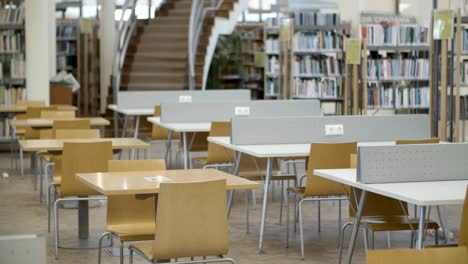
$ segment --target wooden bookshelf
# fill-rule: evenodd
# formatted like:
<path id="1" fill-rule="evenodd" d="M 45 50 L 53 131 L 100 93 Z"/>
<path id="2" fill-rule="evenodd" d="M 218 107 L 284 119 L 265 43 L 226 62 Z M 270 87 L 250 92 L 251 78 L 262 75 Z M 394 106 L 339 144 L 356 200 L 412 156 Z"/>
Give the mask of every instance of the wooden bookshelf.
<path id="1" fill-rule="evenodd" d="M 394 15 L 371 14 L 366 13 L 361 15 L 360 36 L 363 42 L 362 75 L 362 101 L 361 110 L 364 115 L 369 111 L 374 112 L 383 110 L 389 111 L 393 114 L 404 113 L 428 113 L 430 103 L 430 72 L 429 53 L 430 49 L 429 36 L 429 28 L 418 25 L 414 17 L 401 17 Z"/>
<path id="2" fill-rule="evenodd" d="M 264 78 L 264 99 L 273 99 L 278 98 L 279 88 L 279 79 L 280 61 L 279 57 L 280 53 L 280 31 L 278 18 L 270 18 L 266 20 L 264 26 L 263 35 L 265 46 L 265 55 Z"/>

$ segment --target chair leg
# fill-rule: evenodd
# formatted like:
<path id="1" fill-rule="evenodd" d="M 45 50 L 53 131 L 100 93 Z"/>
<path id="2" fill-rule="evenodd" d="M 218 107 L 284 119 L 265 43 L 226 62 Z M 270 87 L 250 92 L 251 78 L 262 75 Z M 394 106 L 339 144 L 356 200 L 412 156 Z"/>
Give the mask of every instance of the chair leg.
<path id="1" fill-rule="evenodd" d="M 59 225 L 58 206 L 61 201 L 61 199 L 57 199 L 54 203 L 54 249 L 55 259 L 58 259 L 58 253 L 59 237 L 59 233 L 58 235 L 59 229 Z"/>
<path id="2" fill-rule="evenodd" d="M 287 190 L 286 193 L 285 200 L 286 198 L 285 204 L 286 202 L 286 248 L 289 248 L 289 217 L 290 219 L 289 212 L 289 200 L 288 202 L 289 194 L 289 190 Z"/>
<path id="3" fill-rule="evenodd" d="M 342 254 L 343 249 L 344 233 L 346 231 L 347 227 L 351 226 L 354 223 L 350 222 L 346 222 L 341 229 L 340 235 L 339 250 L 339 257 L 338 264 L 341 264 Z"/>
<path id="4" fill-rule="evenodd" d="M 104 237 L 106 237 L 112 233 L 108 232 L 104 232 L 100 237 L 98 245 L 98 264 L 102 263 L 101 262 L 102 246 L 102 241 Z"/>
<path id="5" fill-rule="evenodd" d="M 50 204 L 51 198 L 51 191 L 54 186 L 54 184 L 53 186 L 52 184 L 48 186 L 47 195 L 47 202 L 48 218 L 48 232 L 50 232 L 50 224 L 51 220 L 50 222 L 51 202 Z M 55 204 L 55 200 L 54 198 L 54 202 Z M 55 198 L 55 193 L 54 196 Z"/>
<path id="6" fill-rule="evenodd" d="M 303 230 L 303 226 L 302 211 L 302 207 L 304 200 L 301 200 L 299 203 L 298 208 L 299 206 L 299 223 L 301 246 L 301 257 L 304 261 L 304 245 Z"/>
<path id="7" fill-rule="evenodd" d="M 38 173 L 39 179 L 39 200 L 40 204 L 42 204 L 43 192 L 43 158 L 42 160 L 39 156 L 39 175 Z"/>
<path id="8" fill-rule="evenodd" d="M 246 199 L 245 203 L 246 215 L 246 234 L 249 234 L 250 233 L 249 224 L 249 194 L 250 196 L 249 190 L 246 190 L 245 193 L 245 197 L 246 195 L 245 199 Z"/>
<path id="9" fill-rule="evenodd" d="M 369 247 L 368 244 L 369 240 L 368 242 L 368 231 L 365 227 L 364 229 L 363 236 L 364 246 L 365 252 L 367 252 Z"/>
<path id="10" fill-rule="evenodd" d="M 280 198 L 280 216 L 279 223 L 281 226 L 282 222 L 283 208 L 284 203 L 283 205 L 284 193 L 284 181 L 281 181 Z"/>
<path id="11" fill-rule="evenodd" d="M 120 264 L 124 264 L 124 245 L 122 241 L 120 241 Z"/>
<path id="12" fill-rule="evenodd" d="M 438 229 L 434 229 L 435 235 L 434 234 L 435 241 L 435 245 L 439 245 L 439 238 Z"/>
<path id="13" fill-rule="evenodd" d="M 370 247 L 373 251 L 375 248 L 375 235 L 374 231 L 370 231 L 371 238 L 370 243 Z"/>
<path id="14" fill-rule="evenodd" d="M 251 209 L 256 210 L 257 205 L 256 202 L 256 190 L 252 189 L 251 191 L 252 197 L 252 204 L 253 208 Z"/>
<path id="15" fill-rule="evenodd" d="M 391 235 L 389 231 L 387 231 L 387 246 L 390 250 L 391 246 Z"/>
<path id="16" fill-rule="evenodd" d="M 298 211 L 298 206 L 299 200 L 298 196 L 295 197 L 294 208 L 294 232 L 297 232 L 297 228 L 298 216 L 299 212 Z"/>
<path id="17" fill-rule="evenodd" d="M 321 202 L 322 201 L 318 200 L 318 232 L 321 232 Z"/>
<path id="18" fill-rule="evenodd" d="M 131 247 L 129 250 L 129 264 L 133 264 L 133 255 L 134 251 Z"/>

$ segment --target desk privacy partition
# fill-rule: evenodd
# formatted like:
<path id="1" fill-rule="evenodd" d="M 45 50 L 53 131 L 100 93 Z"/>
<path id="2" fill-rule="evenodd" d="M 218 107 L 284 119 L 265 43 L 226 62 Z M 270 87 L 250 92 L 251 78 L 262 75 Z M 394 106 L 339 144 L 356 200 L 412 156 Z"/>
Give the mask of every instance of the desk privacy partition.
<path id="1" fill-rule="evenodd" d="M 118 93 L 118 99 L 117 103 L 118 107 L 123 109 L 140 108 L 153 108 L 157 105 L 159 105 L 164 102 L 203 102 L 234 101 L 251 101 L 251 95 L 250 90 L 244 89 L 237 89 L 235 90 L 219 90 L 197 91 L 188 90 L 174 91 L 123 91 Z"/>
<path id="2" fill-rule="evenodd" d="M 409 145 L 377 146 L 373 146 L 359 147 L 358 154 L 358 159 L 357 180 L 362 183 L 370 184 L 375 183 L 390 183 L 409 182 L 432 181 L 468 180 L 468 163 L 466 159 L 468 151 L 468 144 L 464 143 L 458 144 L 431 144 Z"/>
<path id="3" fill-rule="evenodd" d="M 243 118 L 250 117 L 268 117 L 289 116 L 293 117 L 316 116 L 321 116 L 320 102 L 317 100 L 277 100 L 265 101 L 255 101 L 235 102 L 229 101 L 223 102 L 185 103 L 161 103 L 161 122 L 168 123 L 193 123 L 217 121 L 230 121 L 233 116 L 240 116 Z"/>
<path id="4" fill-rule="evenodd" d="M 372 142 L 393 141 L 399 139 L 421 139 L 430 138 L 430 121 L 428 115 L 395 115 L 393 116 L 327 116 L 305 117 L 275 117 L 277 118 L 259 117 L 245 118 L 233 117 L 231 124 L 231 143 L 237 145 L 257 145 L 280 144 L 300 144 L 318 142 L 349 142 L 353 141 L 366 142 Z"/>

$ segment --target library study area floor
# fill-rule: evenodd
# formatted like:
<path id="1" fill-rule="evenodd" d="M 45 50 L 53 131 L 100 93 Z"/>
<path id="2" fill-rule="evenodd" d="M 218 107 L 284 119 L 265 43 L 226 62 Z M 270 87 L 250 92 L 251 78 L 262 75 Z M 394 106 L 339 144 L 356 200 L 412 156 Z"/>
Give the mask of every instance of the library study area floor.
<path id="1" fill-rule="evenodd" d="M 291 234 L 289 248 L 286 248 L 286 219 L 283 213 L 283 224 L 279 224 L 280 200 L 278 183 L 274 202 L 270 202 L 268 209 L 268 216 L 264 239 L 264 254 L 257 254 L 258 238 L 260 223 L 262 190 L 257 190 L 257 208 L 250 207 L 250 233 L 246 235 L 245 222 L 245 204 L 244 195 L 239 194 L 235 195 L 232 211 L 229 221 L 230 237 L 230 247 L 229 256 L 235 259 L 239 263 L 247 263 L 251 264 L 270 263 L 286 264 L 291 263 L 337 263 L 338 249 L 338 214 L 337 205 L 330 202 L 322 202 L 321 207 L 322 222 L 321 227 L 321 232 L 317 232 L 317 205 L 313 203 L 304 205 L 304 220 L 305 260 L 301 260 L 299 232 Z M 47 233 L 47 210 L 45 204 L 40 205 L 38 199 L 38 193 L 34 191 L 32 179 L 29 169 L 25 170 L 25 177 L 19 176 L 18 172 L 10 169 L 10 157 L 8 153 L 0 153 L 0 170 L 10 173 L 8 178 L 0 178 L 0 206 L 2 210 L 0 217 L 0 234 L 40 234 L 46 237 L 48 242 L 48 263 L 97 263 L 97 250 L 73 250 L 61 249 L 58 260 L 54 260 L 53 247 L 53 233 Z M 60 209 L 60 240 L 64 241 L 77 238 L 77 209 Z M 97 237 L 105 231 L 106 213 L 105 205 L 90 208 L 90 236 Z M 447 210 L 449 230 L 458 238 L 462 206 L 448 206 Z M 391 237 L 391 244 L 393 248 L 408 248 L 410 233 L 406 232 L 392 232 Z M 352 263 L 365 263 L 364 248 L 361 231 Z M 376 234 L 375 248 L 380 249 L 387 247 L 387 233 Z M 152 144 L 151 153 L 151 158 L 162 158 L 162 144 Z M 118 263 L 118 258 L 103 252 L 102 263 Z M 348 220 L 348 203 L 342 202 L 343 223 Z M 139 257 L 135 257 L 134 263 L 148 263 Z M 428 236 L 429 244 L 433 244 L 433 239 Z M 25 164 L 25 168 L 29 168 L 29 158 Z M 435 211 L 431 217 L 436 218 Z M 290 214 L 292 218 L 292 203 Z M 345 239 L 345 246 L 349 240 Z M 128 263 L 127 256 L 124 263 Z"/>

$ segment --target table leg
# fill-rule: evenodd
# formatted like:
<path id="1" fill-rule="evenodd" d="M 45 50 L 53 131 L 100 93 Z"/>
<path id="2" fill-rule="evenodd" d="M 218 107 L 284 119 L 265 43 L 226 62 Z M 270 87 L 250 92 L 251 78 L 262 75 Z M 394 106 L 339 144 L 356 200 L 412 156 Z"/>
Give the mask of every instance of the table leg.
<path id="1" fill-rule="evenodd" d="M 78 203 L 78 231 L 79 239 L 84 240 L 88 239 L 89 237 L 89 202 L 86 200 L 80 200 Z"/>
<path id="2" fill-rule="evenodd" d="M 126 136 L 126 132 L 128 124 L 128 117 L 126 114 L 124 117 L 124 122 L 122 130 L 122 136 L 120 137 L 124 137 Z"/>
<path id="3" fill-rule="evenodd" d="M 416 246 L 417 249 L 422 249 L 424 245 L 425 224 L 426 211 L 426 207 L 424 206 L 419 206 L 419 221 L 418 234 Z"/>
<path id="4" fill-rule="evenodd" d="M 183 138 L 184 157 L 184 169 L 188 169 L 188 149 L 187 138 L 187 134 L 186 132 L 182 132 Z"/>
<path id="5" fill-rule="evenodd" d="M 136 116 L 135 129 L 134 134 L 134 138 L 138 138 L 139 132 L 140 120 L 140 116 L 138 115 Z"/>
<path id="6" fill-rule="evenodd" d="M 172 131 L 170 129 L 168 132 L 168 138 L 166 144 L 165 157 L 164 155 L 165 162 L 168 166 L 169 165 L 168 162 L 168 158 L 171 146 L 172 135 Z"/>
<path id="7" fill-rule="evenodd" d="M 262 214 L 260 231 L 259 244 L 258 252 L 259 254 L 263 253 L 263 239 L 265 226 L 267 209 L 268 199 L 268 194 L 269 186 L 271 178 L 272 164 L 272 158 L 267 158 L 266 178 L 265 179 L 264 186 L 263 201 Z"/>
<path id="8" fill-rule="evenodd" d="M 20 151 L 20 175 L 23 176 L 24 176 L 24 166 L 23 153 L 23 149 L 20 145 L 19 149 Z"/>
<path id="9" fill-rule="evenodd" d="M 352 259 L 354 248 L 356 241 L 358 235 L 361 218 L 363 210 L 365 204 L 365 200 L 367 195 L 367 191 L 363 190 L 362 191 L 357 212 L 356 214 L 355 221 L 353 226 L 352 233 L 350 239 L 346 261 L 345 264 L 350 264 Z"/>
<path id="10" fill-rule="evenodd" d="M 114 112 L 114 137 L 117 138 L 118 136 L 118 113 L 116 112 Z"/>

